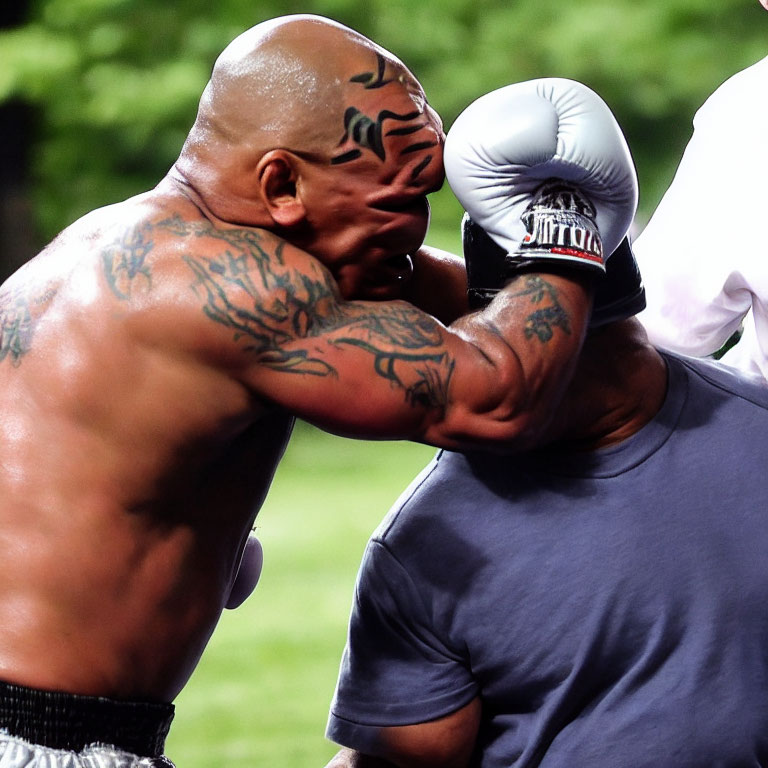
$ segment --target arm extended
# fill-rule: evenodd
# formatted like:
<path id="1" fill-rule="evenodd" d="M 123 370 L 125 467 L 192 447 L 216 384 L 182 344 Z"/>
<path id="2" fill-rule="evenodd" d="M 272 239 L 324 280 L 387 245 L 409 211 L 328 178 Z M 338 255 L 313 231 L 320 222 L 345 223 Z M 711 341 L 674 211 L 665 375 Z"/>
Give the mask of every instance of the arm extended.
<path id="1" fill-rule="evenodd" d="M 576 272 L 574 279 L 553 275 L 525 274 L 513 280 L 484 311 L 463 317 L 448 328 L 407 302 L 342 301 L 331 275 L 312 257 L 267 233 L 260 234 L 257 249 L 252 238 L 243 239 L 237 261 L 230 258 L 235 240 L 230 231 L 226 258 L 216 257 L 216 269 L 199 265 L 205 316 L 214 320 L 238 347 L 236 375 L 258 396 L 328 430 L 355 437 L 413 439 L 447 447 L 503 442 L 526 446 L 551 415 L 552 402 L 563 393 L 580 351 L 591 300 L 591 278 Z"/>

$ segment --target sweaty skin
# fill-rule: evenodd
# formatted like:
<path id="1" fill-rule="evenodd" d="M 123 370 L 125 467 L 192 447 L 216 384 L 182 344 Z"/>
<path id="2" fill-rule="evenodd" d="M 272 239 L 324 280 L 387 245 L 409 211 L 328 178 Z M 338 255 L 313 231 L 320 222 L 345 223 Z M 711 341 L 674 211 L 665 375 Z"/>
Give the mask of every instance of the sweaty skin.
<path id="1" fill-rule="evenodd" d="M 235 40 L 218 59 L 180 159 L 155 189 L 77 220 L 0 289 L 0 679 L 29 686 L 119 698 L 172 701 L 190 676 L 226 603 L 243 547 L 297 416 L 338 433 L 362 437 L 413 439 L 449 447 L 503 443 L 511 450 L 529 445 L 567 383 L 583 337 L 592 289 L 564 277 L 530 274 L 513 282 L 485 312 L 461 319 L 448 328 L 403 297 L 450 321 L 463 273 L 454 258 L 421 248 L 429 218 L 426 195 L 441 186 L 443 129 L 417 81 L 397 59 L 352 31 L 317 17 L 297 16 L 261 24 Z M 429 292 L 436 285 L 446 288 L 444 302 Z"/>

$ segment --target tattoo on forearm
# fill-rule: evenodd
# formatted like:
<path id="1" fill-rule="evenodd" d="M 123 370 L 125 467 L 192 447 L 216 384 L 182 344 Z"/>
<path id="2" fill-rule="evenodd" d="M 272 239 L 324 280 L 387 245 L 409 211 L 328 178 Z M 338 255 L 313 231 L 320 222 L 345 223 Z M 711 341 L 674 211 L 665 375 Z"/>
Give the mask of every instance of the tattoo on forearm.
<path id="1" fill-rule="evenodd" d="M 566 334 L 572 334 L 569 315 L 560 302 L 556 288 L 538 275 L 525 276 L 524 284 L 518 292 L 512 296 L 529 297 L 532 304 L 539 305 L 548 302 L 547 306 L 540 306 L 525 318 L 524 331 L 526 338 L 530 339 L 535 336 L 543 343 L 549 342 L 554 336 L 554 329 L 559 328 Z"/>

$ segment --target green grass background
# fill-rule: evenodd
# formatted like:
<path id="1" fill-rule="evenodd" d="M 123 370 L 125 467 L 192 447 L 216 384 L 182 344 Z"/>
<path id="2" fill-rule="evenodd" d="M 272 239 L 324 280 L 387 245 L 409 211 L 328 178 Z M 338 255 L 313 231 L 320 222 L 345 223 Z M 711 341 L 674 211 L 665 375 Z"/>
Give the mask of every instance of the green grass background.
<path id="1" fill-rule="evenodd" d="M 329 435 L 304 424 L 299 424 L 277 473 L 269 497 L 257 519 L 257 531 L 265 549 L 264 571 L 254 594 L 238 609 L 224 614 L 196 672 L 176 702 L 178 711 L 167 744 L 167 754 L 181 768 L 256 768 L 263 765 L 278 768 L 322 768 L 337 749 L 324 739 L 324 727 L 345 637 L 356 572 L 368 537 L 402 490 L 435 453 L 433 448 L 412 443 L 354 441 Z"/>

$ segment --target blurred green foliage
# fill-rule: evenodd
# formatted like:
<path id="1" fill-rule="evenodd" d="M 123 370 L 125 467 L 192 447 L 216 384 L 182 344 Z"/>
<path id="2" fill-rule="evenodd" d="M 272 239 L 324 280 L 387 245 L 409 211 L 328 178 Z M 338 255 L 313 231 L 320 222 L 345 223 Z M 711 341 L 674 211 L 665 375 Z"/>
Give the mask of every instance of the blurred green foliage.
<path id="1" fill-rule="evenodd" d="M 358 29 L 400 56 L 423 82 L 431 101 L 449 126 L 461 109 L 480 94 L 510 82 L 549 75 L 580 79 L 601 93 L 617 114 L 633 149 L 641 179 L 641 220 L 648 216 L 671 178 L 690 131 L 691 117 L 706 96 L 727 76 L 768 54 L 768 18 L 756 0 L 644 0 L 584 0 L 574 3 L 540 0 L 374 0 L 362 4 L 353 0 L 262 0 L 258 4 L 239 0 L 31 0 L 26 24 L 0 33 L 0 101 L 15 99 L 33 104 L 36 110 L 32 178 L 36 217 L 44 240 L 82 213 L 154 186 L 177 156 L 216 54 L 238 33 L 261 20 L 281 14 L 307 12 L 326 15 Z M 439 234 L 457 226 L 458 206 L 447 189 L 435 196 L 432 221 Z"/>

